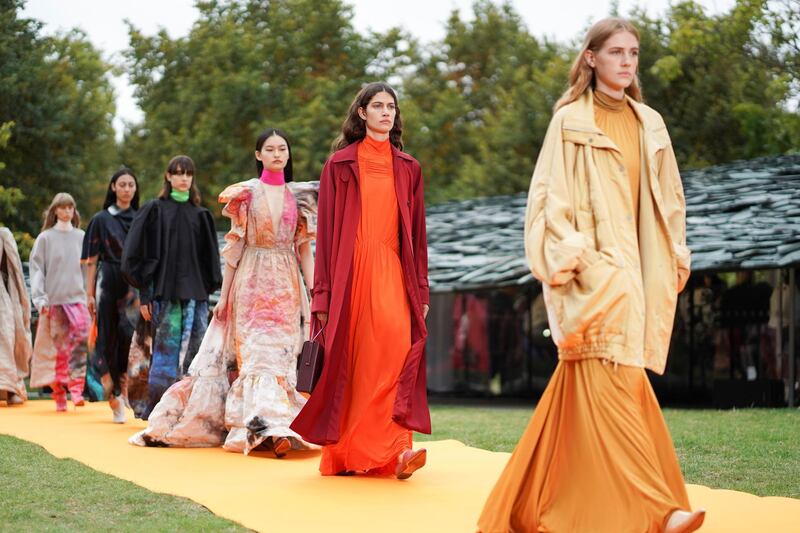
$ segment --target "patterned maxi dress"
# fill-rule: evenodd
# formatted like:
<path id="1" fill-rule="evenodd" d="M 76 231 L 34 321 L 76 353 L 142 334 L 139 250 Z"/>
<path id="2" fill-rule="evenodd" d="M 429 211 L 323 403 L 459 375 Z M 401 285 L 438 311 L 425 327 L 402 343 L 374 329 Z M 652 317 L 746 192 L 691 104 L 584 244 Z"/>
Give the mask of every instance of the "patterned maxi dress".
<path id="1" fill-rule="evenodd" d="M 248 453 L 269 437 L 289 437 L 295 449 L 312 448 L 288 427 L 307 400 L 295 390 L 297 357 L 308 332 L 309 305 L 297 258 L 298 246 L 313 239 L 316 229 L 316 202 L 308 184 L 289 184 L 284 191 L 283 211 L 277 228 L 273 228 L 265 187 L 257 178 L 227 187 L 219 197 L 226 205 L 222 213 L 231 219 L 231 230 L 226 236 L 227 245 L 222 252 L 223 259 L 237 269 L 231 289 L 225 323 L 213 319 L 187 377 L 169 390 L 150 416 L 149 428 L 131 438 L 133 444 L 156 446 L 217 446 L 223 441 L 227 451 Z M 236 378 L 228 388 L 229 379 Z"/>

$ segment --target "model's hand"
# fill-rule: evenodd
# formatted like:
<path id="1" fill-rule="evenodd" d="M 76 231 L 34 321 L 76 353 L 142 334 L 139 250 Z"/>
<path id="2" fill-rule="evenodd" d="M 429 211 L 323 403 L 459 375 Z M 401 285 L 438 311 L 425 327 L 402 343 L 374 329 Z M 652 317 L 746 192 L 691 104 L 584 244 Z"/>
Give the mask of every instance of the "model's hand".
<path id="1" fill-rule="evenodd" d="M 152 309 L 151 304 L 144 304 L 140 306 L 140 311 L 141 315 L 145 321 L 150 321 L 152 317 Z"/>
<path id="2" fill-rule="evenodd" d="M 213 310 L 213 314 L 216 320 L 223 322 L 226 320 L 227 310 L 227 298 L 221 297 L 218 301 Z"/>
<path id="3" fill-rule="evenodd" d="M 47 316 L 49 307 L 47 306 L 43 306 L 38 309 L 38 311 L 40 316 Z"/>
<path id="4" fill-rule="evenodd" d="M 316 315 L 318 319 L 319 320 L 324 324 L 327 322 L 328 318 L 328 313 L 325 313 L 317 312 Z"/>
<path id="5" fill-rule="evenodd" d="M 94 316 L 96 312 L 96 304 L 95 297 L 92 295 L 87 295 L 87 308 L 89 312 L 92 316 Z"/>
<path id="6" fill-rule="evenodd" d="M 423 313 L 423 317 L 425 320 L 429 311 L 430 307 L 428 304 L 423 304 L 422 309 Z"/>

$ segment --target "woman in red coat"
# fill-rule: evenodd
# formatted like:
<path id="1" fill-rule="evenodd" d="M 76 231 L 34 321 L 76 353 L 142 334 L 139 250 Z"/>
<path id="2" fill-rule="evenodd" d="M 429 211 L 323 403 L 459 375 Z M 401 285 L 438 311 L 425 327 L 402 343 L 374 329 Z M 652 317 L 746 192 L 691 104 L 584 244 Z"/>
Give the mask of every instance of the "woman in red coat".
<path id="1" fill-rule="evenodd" d="M 326 162 L 320 180 L 318 230 L 312 311 L 324 328 L 325 365 L 312 396 L 291 427 L 305 439 L 324 446 L 320 469 L 323 475 L 362 473 L 392 474 L 403 480 L 426 463 L 426 451 L 412 449 L 412 430 L 430 434 L 430 420 L 427 403 L 424 347 L 427 334 L 425 319 L 429 306 L 426 231 L 422 173 L 418 161 L 402 151 L 402 124 L 395 91 L 385 83 L 373 83 L 363 87 L 351 105 L 340 136 L 334 143 L 335 152 Z"/>

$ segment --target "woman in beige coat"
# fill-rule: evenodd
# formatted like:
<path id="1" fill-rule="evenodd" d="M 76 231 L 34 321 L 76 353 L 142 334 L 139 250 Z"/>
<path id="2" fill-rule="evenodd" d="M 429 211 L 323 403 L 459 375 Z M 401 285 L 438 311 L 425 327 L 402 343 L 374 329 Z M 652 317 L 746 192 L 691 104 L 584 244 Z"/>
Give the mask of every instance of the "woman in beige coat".
<path id="1" fill-rule="evenodd" d="M 8 228 L 0 227 L 0 401 L 5 400 L 9 406 L 24 403 L 27 397 L 24 379 L 28 374 L 32 348 L 31 344 L 30 321 L 31 311 L 28 296 L 23 277 L 22 266 L 14 237 Z"/>
<path id="2" fill-rule="evenodd" d="M 531 182 L 525 228 L 525 249 L 532 272 L 542 283 L 550 327 L 560 361 L 528 427 L 489 498 L 478 523 L 483 533 L 534 532 L 688 532 L 701 527 L 704 511 L 691 512 L 677 456 L 644 368 L 664 372 L 677 297 L 689 276 L 689 252 L 685 242 L 685 208 L 681 182 L 667 130 L 659 113 L 643 104 L 637 81 L 639 38 L 636 28 L 621 18 L 602 19 L 590 29 L 570 74 L 570 87 L 557 104 Z"/>

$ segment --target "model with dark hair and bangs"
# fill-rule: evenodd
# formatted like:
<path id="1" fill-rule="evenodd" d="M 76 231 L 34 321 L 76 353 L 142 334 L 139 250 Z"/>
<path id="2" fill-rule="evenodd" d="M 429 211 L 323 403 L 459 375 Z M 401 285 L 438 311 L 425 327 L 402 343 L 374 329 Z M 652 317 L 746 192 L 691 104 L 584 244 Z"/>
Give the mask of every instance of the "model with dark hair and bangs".
<path id="1" fill-rule="evenodd" d="M 389 474 L 405 480 L 426 463 L 426 450 L 412 448 L 412 431 L 430 433 L 430 418 L 427 404 L 424 349 L 427 332 L 425 321 L 429 306 L 426 235 L 423 176 L 418 162 L 403 151 L 401 110 L 395 91 L 383 81 L 365 85 L 353 100 L 320 179 L 318 234 L 312 307 L 316 330 L 324 324 L 325 362 L 318 385 L 291 427 L 307 440 L 324 446 L 320 466 L 322 475 Z"/>
<path id="2" fill-rule="evenodd" d="M 195 164 L 188 156 L 180 155 L 171 159 L 166 168 L 162 190 L 157 199 L 145 203 L 135 216 L 125 241 L 120 268 L 128 283 L 139 290 L 141 317 L 150 323 L 152 334 L 152 356 L 147 375 L 147 387 L 133 386 L 141 377 L 136 373 L 130 374 L 129 401 L 137 417 L 146 419 L 165 391 L 186 373 L 198 349 L 208 324 L 208 297 L 221 285 L 221 276 L 217 236 L 213 218 L 208 210 L 201 206 Z"/>
<path id="3" fill-rule="evenodd" d="M 189 375 L 166 393 L 151 415 L 148 427 L 131 438 L 130 442 L 137 445 L 187 447 L 223 445 L 226 451 L 248 454 L 257 448 L 270 450 L 278 459 L 290 451 L 314 448 L 289 427 L 307 400 L 294 388 L 297 381 L 297 360 L 303 341 L 307 338 L 310 315 L 307 287 L 313 286 L 314 261 L 311 244 L 316 232 L 316 185 L 294 182 L 291 145 L 285 132 L 269 127 L 257 137 L 254 154 L 257 177 L 228 186 L 220 193 L 219 200 L 224 206 L 222 213 L 232 221 L 222 253 L 225 266 L 219 301 L 213 311 L 214 316 Z M 182 428 L 180 432 L 170 431 L 177 424 Z"/>
<path id="4" fill-rule="evenodd" d="M 139 316 L 139 303 L 137 291 L 129 285 L 122 275 L 121 262 L 125 240 L 139 206 L 139 188 L 136 176 L 130 168 L 122 167 L 113 174 L 109 182 L 103 209 L 91 218 L 84 237 L 81 259 L 87 270 L 87 307 L 96 324 L 97 334 L 93 350 L 90 354 L 85 389 L 89 400 L 95 401 L 108 400 L 113 413 L 113 422 L 118 423 L 126 422 L 126 388 L 128 357 L 131 341 L 136 324 L 134 317 Z"/>

